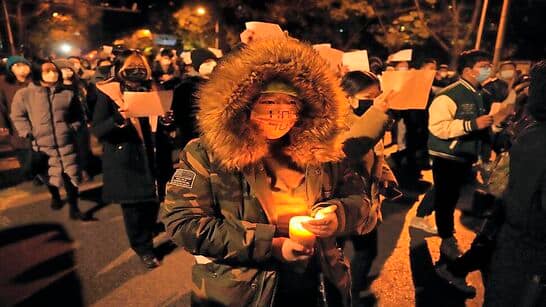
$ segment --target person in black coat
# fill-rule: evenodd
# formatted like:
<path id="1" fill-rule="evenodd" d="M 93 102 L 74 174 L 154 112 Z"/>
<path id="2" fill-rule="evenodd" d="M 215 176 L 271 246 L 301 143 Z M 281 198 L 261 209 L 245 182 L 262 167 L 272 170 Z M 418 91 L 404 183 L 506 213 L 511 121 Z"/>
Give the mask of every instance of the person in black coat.
<path id="1" fill-rule="evenodd" d="M 485 286 L 484 306 L 546 306 L 545 282 L 546 278 L 546 196 L 546 133 L 546 61 L 544 60 L 535 65 L 531 71 L 531 80 L 526 108 L 529 118 L 526 122 L 524 131 L 517 134 L 510 150 L 510 175 L 504 203 L 504 222 L 497 237 L 496 248 L 493 253 L 490 268 L 490 274 Z"/>
<path id="2" fill-rule="evenodd" d="M 144 57 L 138 53 L 132 51 L 117 57 L 115 64 L 115 77 L 104 83 L 97 84 L 98 92 L 92 123 L 92 131 L 103 145 L 103 201 L 121 204 L 126 230 L 131 247 L 140 257 L 146 267 L 154 268 L 160 265 L 153 251 L 153 228 L 155 227 L 159 205 L 156 187 L 156 170 L 155 166 L 153 136 L 149 118 L 128 118 L 123 101 L 118 101 L 123 91 L 148 91 L 151 78 L 151 70 Z"/>
<path id="3" fill-rule="evenodd" d="M 173 95 L 173 99 L 172 110 L 174 114 L 175 125 L 180 131 L 179 143 L 180 148 L 184 148 L 187 143 L 191 140 L 198 137 L 197 126 L 195 117 L 196 107 L 196 94 L 199 88 L 206 80 L 216 65 L 217 57 L 210 51 L 206 49 L 196 49 L 191 52 L 192 66 L 200 74 L 186 77 L 175 89 Z"/>

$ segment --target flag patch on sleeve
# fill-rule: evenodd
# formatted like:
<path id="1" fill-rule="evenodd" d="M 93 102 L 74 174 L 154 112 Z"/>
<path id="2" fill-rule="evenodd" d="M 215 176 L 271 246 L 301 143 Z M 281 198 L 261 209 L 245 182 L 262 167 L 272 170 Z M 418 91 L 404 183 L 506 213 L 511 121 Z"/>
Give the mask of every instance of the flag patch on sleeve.
<path id="1" fill-rule="evenodd" d="M 193 187 L 194 181 L 196 177 L 196 173 L 190 170 L 184 169 L 177 169 L 171 179 L 170 184 L 178 187 L 190 189 Z"/>

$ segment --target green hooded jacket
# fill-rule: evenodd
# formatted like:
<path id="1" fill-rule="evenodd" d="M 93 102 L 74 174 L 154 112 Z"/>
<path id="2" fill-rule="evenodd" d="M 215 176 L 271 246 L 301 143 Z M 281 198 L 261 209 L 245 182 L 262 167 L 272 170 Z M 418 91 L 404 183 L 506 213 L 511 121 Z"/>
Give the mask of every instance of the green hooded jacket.
<path id="1" fill-rule="evenodd" d="M 339 225 L 336 235 L 362 234 L 368 229 L 372 229 L 377 220 L 376 214 L 370 211 L 371 203 L 362 179 L 350 166 L 356 159 L 347 159 L 341 135 L 348 130 L 347 116 L 349 105 L 339 85 L 339 81 L 329 69 L 325 61 L 308 45 L 289 39 L 256 42 L 246 47 L 217 66 L 210 79 L 199 91 L 199 109 L 197 115 L 201 137 L 190 142 L 181 153 L 179 167 L 168 184 L 166 199 L 161 210 L 162 220 L 173 241 L 197 257 L 192 270 L 192 303 L 196 305 L 250 306 L 270 306 L 274 305 L 279 276 L 279 263 L 272 255 L 272 239 L 277 235 L 276 226 L 270 223 L 256 194 L 261 189 L 270 189 L 262 160 L 268 152 L 267 142 L 260 134 L 257 126 L 252 125 L 248 119 L 250 107 L 265 83 L 274 79 L 281 79 L 291 83 L 298 91 L 304 105 L 296 125 L 288 134 L 289 142 L 284 151 L 305 173 L 305 195 L 310 216 L 319 208 L 335 204 Z M 340 291 L 344 306 L 350 306 L 350 275 L 348 263 L 336 245 L 336 236 L 317 240 L 315 255 L 325 278 Z M 387 115 L 372 107 L 361 119 L 367 123 L 361 137 L 363 146 L 371 149 L 384 132 Z"/>

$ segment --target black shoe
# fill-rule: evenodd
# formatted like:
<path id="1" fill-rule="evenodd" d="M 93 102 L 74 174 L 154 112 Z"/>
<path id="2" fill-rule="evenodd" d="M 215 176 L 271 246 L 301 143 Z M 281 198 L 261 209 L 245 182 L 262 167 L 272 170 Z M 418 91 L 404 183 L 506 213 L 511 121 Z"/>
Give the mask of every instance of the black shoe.
<path id="1" fill-rule="evenodd" d="M 462 253 L 458 245 L 456 238 L 452 236 L 452 237 L 442 239 L 440 247 L 440 254 L 450 261 L 453 261 L 463 254 Z"/>
<path id="2" fill-rule="evenodd" d="M 147 269 L 153 269 L 158 267 L 161 265 L 158 259 L 153 255 L 141 255 L 140 258 L 142 262 Z"/>
<path id="3" fill-rule="evenodd" d="M 466 284 L 465 278 L 456 276 L 451 273 L 448 269 L 446 264 L 435 265 L 435 270 L 438 276 L 445 281 L 450 285 L 465 295 L 466 298 L 474 298 L 476 295 L 476 290 L 473 286 Z"/>
<path id="4" fill-rule="evenodd" d="M 79 220 L 86 221 L 87 219 L 87 217 L 77 208 L 70 208 L 69 213 L 69 215 L 70 219 L 75 220 Z"/>
<path id="5" fill-rule="evenodd" d="M 55 210 L 59 210 L 63 208 L 64 204 L 64 203 L 61 199 L 57 199 L 53 198 L 51 201 L 50 205 L 51 209 Z"/>

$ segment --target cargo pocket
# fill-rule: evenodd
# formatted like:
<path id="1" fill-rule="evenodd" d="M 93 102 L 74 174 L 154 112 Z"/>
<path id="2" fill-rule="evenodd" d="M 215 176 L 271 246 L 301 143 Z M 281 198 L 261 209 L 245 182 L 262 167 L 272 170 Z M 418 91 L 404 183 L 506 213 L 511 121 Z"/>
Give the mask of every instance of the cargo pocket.
<path id="1" fill-rule="evenodd" d="M 249 306 L 253 304 L 256 293 L 260 287 L 259 280 L 260 272 L 256 269 L 244 267 L 234 267 L 212 262 L 204 264 L 195 264 L 192 269 L 192 305 L 203 305 L 242 306 Z"/>

